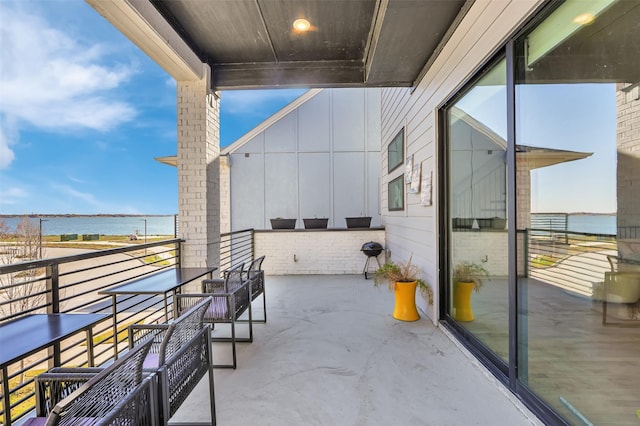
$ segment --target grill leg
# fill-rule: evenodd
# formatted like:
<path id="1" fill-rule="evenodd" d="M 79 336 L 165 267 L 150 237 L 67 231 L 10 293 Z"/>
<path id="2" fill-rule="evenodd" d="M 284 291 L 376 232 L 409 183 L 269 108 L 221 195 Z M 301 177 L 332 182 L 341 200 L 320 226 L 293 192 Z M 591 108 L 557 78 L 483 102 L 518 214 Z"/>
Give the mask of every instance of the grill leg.
<path id="1" fill-rule="evenodd" d="M 366 280 L 367 278 L 368 280 L 368 271 L 370 259 L 373 257 L 375 258 L 379 268 L 381 267 L 380 261 L 379 260 L 377 256 L 367 256 L 367 257 L 363 272 Z"/>

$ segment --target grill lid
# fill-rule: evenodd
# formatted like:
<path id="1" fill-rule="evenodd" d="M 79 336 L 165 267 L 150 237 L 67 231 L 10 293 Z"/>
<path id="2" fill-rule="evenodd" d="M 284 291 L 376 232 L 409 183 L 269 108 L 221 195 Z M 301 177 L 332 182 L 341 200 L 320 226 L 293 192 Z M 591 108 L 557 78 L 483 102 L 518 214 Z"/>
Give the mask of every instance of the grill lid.
<path id="1" fill-rule="evenodd" d="M 370 256 L 377 256 L 382 252 L 383 248 L 381 244 L 373 241 L 369 241 L 371 242 L 364 243 L 361 249 L 361 250 L 365 255 Z"/>

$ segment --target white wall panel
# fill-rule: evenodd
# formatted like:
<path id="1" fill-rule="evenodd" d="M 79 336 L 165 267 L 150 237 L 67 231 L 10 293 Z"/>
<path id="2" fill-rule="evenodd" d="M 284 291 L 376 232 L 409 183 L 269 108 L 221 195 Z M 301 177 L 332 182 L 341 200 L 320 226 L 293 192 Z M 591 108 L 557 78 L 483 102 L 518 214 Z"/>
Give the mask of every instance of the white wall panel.
<path id="1" fill-rule="evenodd" d="M 296 135 L 296 122 L 297 112 L 293 111 L 273 124 L 264 131 L 265 143 L 265 150 L 268 152 L 294 152 L 297 150 Z"/>
<path id="2" fill-rule="evenodd" d="M 264 133 L 260 133 L 254 137 L 249 141 L 233 152 L 236 153 L 263 153 L 264 149 Z"/>
<path id="3" fill-rule="evenodd" d="M 243 177 L 249 175 L 260 176 L 264 176 L 264 156 L 261 154 L 250 154 L 248 158 L 242 153 L 230 155 L 231 163 L 231 179 L 230 188 L 231 208 L 234 213 L 231 219 L 231 229 L 240 230 L 259 226 L 260 228 L 264 227 L 264 185 L 265 183 L 263 179 L 254 179 L 250 181 L 246 181 Z"/>
<path id="4" fill-rule="evenodd" d="M 298 147 L 300 152 L 329 152 L 331 143 L 330 99 L 330 91 L 325 90 L 298 108 Z"/>
<path id="5" fill-rule="evenodd" d="M 366 108 L 366 146 L 368 151 L 380 151 L 382 142 L 380 138 L 381 118 L 381 90 L 365 90 L 366 102 L 365 106 Z"/>
<path id="6" fill-rule="evenodd" d="M 380 197 L 380 156 L 379 152 L 369 152 L 366 157 L 367 161 L 365 166 L 367 171 L 366 178 L 366 185 L 367 197 L 366 201 L 367 207 L 367 214 L 372 216 L 371 226 L 381 226 L 381 221 L 380 214 L 381 210 L 379 201 Z"/>
<path id="7" fill-rule="evenodd" d="M 265 190 L 265 219 L 280 217 L 283 218 L 298 218 L 298 190 L 297 167 L 296 154 L 292 153 L 265 153 L 265 165 L 264 184 Z"/>
<path id="8" fill-rule="evenodd" d="M 381 225 L 379 204 L 380 192 L 380 157 L 381 89 L 325 89 L 270 125 L 236 150 L 231 147 L 232 157 L 241 154 L 237 162 L 243 161 L 245 153 L 252 159 L 255 152 L 264 153 L 264 168 L 230 168 L 233 178 L 231 222 L 233 230 L 241 229 L 237 225 L 242 224 L 244 228 L 270 229 L 269 219 L 275 217 L 294 217 L 298 219 L 297 228 L 303 228 L 303 217 L 329 217 L 329 227 L 346 228 L 344 217 L 366 215 L 372 217 L 372 226 Z M 235 210 L 255 202 L 246 198 L 251 196 L 252 190 L 244 191 L 239 187 L 253 188 L 260 184 L 264 189 L 261 208 L 246 212 Z M 340 149 L 335 149 L 333 137 L 341 138 Z"/>
<path id="9" fill-rule="evenodd" d="M 332 91 L 333 147 L 334 151 L 360 151 L 364 150 L 365 144 L 364 138 L 365 132 L 365 96 L 363 90 L 355 89 L 336 89 Z"/>
<path id="10" fill-rule="evenodd" d="M 358 152 L 353 153 L 334 153 L 334 215 L 337 226 L 346 227 L 344 217 L 355 217 L 363 215 L 368 215 L 365 203 L 365 157 L 364 153 Z"/>
<path id="11" fill-rule="evenodd" d="M 334 218 L 332 214 L 332 197 L 331 186 L 332 180 L 331 169 L 331 157 L 329 153 L 300 153 L 299 158 L 300 200 L 300 215 L 301 219 L 318 217 L 319 218 L 329 218 L 328 227 L 334 227 Z"/>

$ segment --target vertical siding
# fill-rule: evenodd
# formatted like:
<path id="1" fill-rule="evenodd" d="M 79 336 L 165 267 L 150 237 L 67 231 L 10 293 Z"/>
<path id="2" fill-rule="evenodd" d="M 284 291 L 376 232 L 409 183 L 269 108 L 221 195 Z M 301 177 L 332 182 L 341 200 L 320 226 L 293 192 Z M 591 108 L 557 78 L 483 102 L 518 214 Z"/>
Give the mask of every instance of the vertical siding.
<path id="1" fill-rule="evenodd" d="M 505 41 L 531 14 L 542 1 L 535 0 L 476 1 L 413 93 L 409 89 L 401 88 L 383 89 L 381 97 L 382 114 L 381 131 L 382 144 L 381 161 L 381 199 L 383 218 L 387 233 L 386 246 L 393 260 L 405 260 L 411 257 L 423 270 L 425 280 L 433 287 L 436 298 L 434 305 L 427 310 L 435 321 L 438 317 L 437 307 L 439 277 L 438 272 L 438 238 L 437 234 L 438 182 L 444 176 L 436 169 L 437 159 L 438 107 L 460 88 L 479 68 L 488 59 L 503 45 Z M 404 125 L 406 136 L 405 156 L 414 154 L 414 163 L 422 163 L 422 173 L 433 171 L 432 194 L 433 204 L 427 208 L 420 205 L 420 194 L 410 194 L 405 190 L 405 210 L 401 212 L 388 212 L 386 183 L 397 176 L 397 172 L 386 174 L 387 144 Z"/>
<path id="2" fill-rule="evenodd" d="M 379 161 L 380 155 L 381 89 L 343 89 L 324 90 L 273 122 L 244 144 L 230 152 L 231 162 L 231 228 L 235 230 L 247 228 L 270 229 L 269 219 L 275 217 L 298 218 L 297 227 L 303 228 L 303 219 L 311 217 L 329 217 L 329 227 L 346 228 L 345 217 L 365 215 L 372 216 L 372 227 L 381 224 L 379 202 L 380 174 Z"/>

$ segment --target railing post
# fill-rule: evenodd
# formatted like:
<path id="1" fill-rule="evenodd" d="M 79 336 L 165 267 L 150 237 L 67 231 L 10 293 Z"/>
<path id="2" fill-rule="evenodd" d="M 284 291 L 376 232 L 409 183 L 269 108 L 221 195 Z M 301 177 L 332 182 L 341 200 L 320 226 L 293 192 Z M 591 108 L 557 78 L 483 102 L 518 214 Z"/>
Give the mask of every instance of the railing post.
<path id="1" fill-rule="evenodd" d="M 47 306 L 47 313 L 53 314 L 60 313 L 59 275 L 59 265 L 57 263 L 46 266 L 46 272 Z M 49 368 L 51 368 L 59 366 L 61 361 L 61 356 L 60 343 L 58 342 L 54 344 L 53 348 L 49 348 L 48 352 L 50 357 L 48 362 Z"/>
<path id="2" fill-rule="evenodd" d="M 252 227 L 250 230 L 251 242 L 251 261 L 255 260 L 255 231 Z"/>
<path id="3" fill-rule="evenodd" d="M 530 229 L 526 227 L 524 234 L 524 270 L 525 278 L 528 278 L 530 275 L 529 266 L 530 268 L 530 258 L 529 260 L 530 250 L 529 244 L 530 238 Z"/>
<path id="4" fill-rule="evenodd" d="M 50 299 L 48 301 L 47 313 L 60 313 L 60 305 L 59 282 L 59 266 L 56 262 L 56 264 L 46 266 L 46 274 L 47 278 L 46 282 L 47 288 L 47 294 Z"/>

